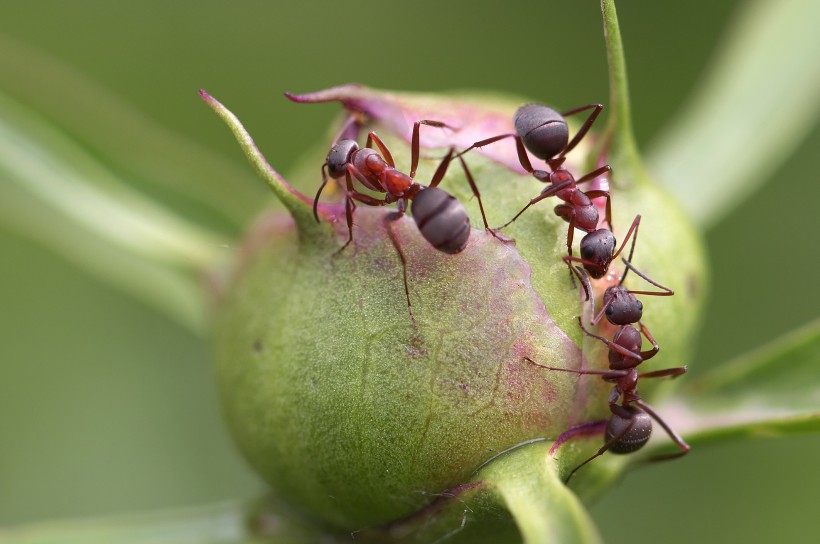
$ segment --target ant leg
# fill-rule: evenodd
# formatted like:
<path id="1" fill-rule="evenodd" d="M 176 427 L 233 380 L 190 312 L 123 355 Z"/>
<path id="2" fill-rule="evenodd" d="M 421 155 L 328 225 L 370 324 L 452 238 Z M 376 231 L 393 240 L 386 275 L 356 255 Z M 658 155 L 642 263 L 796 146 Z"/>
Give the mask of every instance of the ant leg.
<path id="1" fill-rule="evenodd" d="M 570 219 L 569 224 L 567 235 L 567 242 L 568 256 L 572 258 L 572 246 L 574 238 L 575 222 L 575 217 L 573 213 Z M 557 206 L 556 209 L 560 207 L 562 206 Z"/>
<path id="2" fill-rule="evenodd" d="M 447 155 L 443 159 L 439 165 L 433 177 L 430 182 L 429 187 L 436 187 L 439 185 L 447 171 L 453 155 L 456 148 L 451 147 Z"/>
<path id="3" fill-rule="evenodd" d="M 629 371 L 625 370 L 604 370 L 590 369 L 584 370 L 568 369 L 548 366 L 538 363 L 526 356 L 523 359 L 527 362 L 537 367 L 555 371 L 558 371 L 572 373 L 580 375 L 596 375 L 601 376 L 605 379 L 610 378 L 617 378 L 627 376 Z"/>
<path id="4" fill-rule="evenodd" d="M 489 228 L 480 194 L 480 193 L 475 183 L 471 173 L 462 157 L 459 154 L 458 158 L 474 196 L 475 196 L 478 202 L 485 230 L 489 231 L 493 236 L 502 241 L 504 241 L 498 236 L 496 232 Z"/>
<path id="5" fill-rule="evenodd" d="M 636 361 L 634 367 L 644 361 L 642 354 L 635 353 L 605 338 L 592 333 L 585 328 L 580 317 L 578 317 L 579 324 L 584 333 L 589 336 L 597 339 L 606 344 L 611 351 L 615 351 L 624 356 L 635 361 Z"/>
<path id="6" fill-rule="evenodd" d="M 319 198 L 328 181 L 328 177 L 326 171 L 327 165 L 326 161 L 321 168 L 321 172 L 323 181 L 316 194 L 314 199 L 313 206 L 313 214 L 316 221 L 318 223 L 320 222 L 318 214 L 318 206 Z"/>
<path id="7" fill-rule="evenodd" d="M 671 439 L 677 444 L 681 451 L 677 453 L 657 456 L 648 459 L 648 461 L 658 461 L 671 459 L 683 456 L 689 451 L 690 447 L 660 416 L 660 415 L 655 412 L 653 408 L 640 399 L 636 399 L 634 402 L 654 419 L 658 423 L 662 426 Z"/>
<path id="8" fill-rule="evenodd" d="M 582 140 L 593 124 L 604 107 L 602 104 L 590 104 L 585 106 L 579 107 L 560 114 L 564 117 L 570 116 L 589 109 L 593 109 L 579 130 L 573 138 L 562 151 L 559 156 L 562 157 L 568 153 Z"/>
<path id="9" fill-rule="evenodd" d="M 558 184 L 548 187 L 532 200 L 509 221 L 503 225 L 494 230 L 502 230 L 511 224 L 531 206 L 548 197 L 552 196 L 558 192 L 575 183 L 574 180 L 568 180 Z"/>
<path id="10" fill-rule="evenodd" d="M 505 138 L 514 138 L 519 161 L 521 165 L 528 173 L 533 174 L 535 171 L 531 164 L 522 140 L 516 133 L 507 133 L 476 142 L 468 148 L 457 155 L 460 156 L 475 148 L 480 148 L 490 144 L 501 140 Z"/>
<path id="11" fill-rule="evenodd" d="M 355 200 L 371 206 L 382 206 L 392 203 L 387 199 L 379 200 L 365 194 L 357 192 L 353 186 L 351 173 L 358 178 L 360 174 L 356 168 L 352 165 L 348 165 L 345 175 L 346 184 L 345 205 L 346 219 L 349 233 L 349 237 L 346 243 L 338 250 L 334 254 L 334 256 L 342 252 L 353 241 L 353 214 L 355 210 Z"/>
<path id="12" fill-rule="evenodd" d="M 670 377 L 674 378 L 686 373 L 688 367 L 684 366 L 682 367 L 678 367 L 670 368 L 644 373 L 639 374 L 638 378 L 649 378 L 666 377 Z"/>
<path id="13" fill-rule="evenodd" d="M 631 236 L 632 238 L 632 243 L 627 261 L 631 261 L 634 253 L 635 243 L 637 239 L 638 231 L 641 219 L 640 213 L 638 214 L 633 221 L 621 245 L 618 250 L 614 252 L 611 260 L 614 260 L 618 257 L 625 247 Z M 619 284 L 621 286 L 628 272 L 628 269 L 621 278 Z"/>
<path id="14" fill-rule="evenodd" d="M 607 164 L 592 171 L 583 176 L 577 180 L 576 179 L 576 184 L 579 184 L 591 181 L 607 172 L 611 173 L 612 170 L 610 165 Z"/>
<path id="15" fill-rule="evenodd" d="M 627 271 L 631 270 L 649 283 L 662 290 L 660 291 L 632 291 L 630 288 L 629 292 L 638 295 L 652 295 L 660 297 L 670 297 L 676 293 L 668 287 L 666 287 L 657 282 L 650 279 L 639 270 L 632 265 L 632 263 L 623 258 L 620 259 L 626 264 Z M 626 272 L 624 272 L 624 276 L 626 276 Z M 623 278 L 620 282 L 623 283 Z"/>
<path id="16" fill-rule="evenodd" d="M 632 270 L 640 277 L 652 285 L 662 290 L 663 291 L 637 291 L 629 290 L 630 293 L 635 294 L 658 296 L 673 296 L 675 291 L 652 280 L 638 270 L 627 260 L 622 258 L 628 270 Z M 626 275 L 626 271 L 624 275 Z"/>
<path id="17" fill-rule="evenodd" d="M 591 261 L 570 255 L 564 255 L 562 258 L 567 266 L 573 266 L 569 263 L 580 263 L 585 266 L 589 265 L 594 266 L 598 264 Z M 581 279 L 581 283 L 585 283 L 590 288 L 584 287 L 585 292 L 586 290 L 592 293 L 592 287 L 586 272 L 584 270 L 584 278 Z M 595 300 L 593 296 L 592 303 L 591 315 L 595 316 Z M 580 266 L 576 266 L 576 269 L 583 270 Z M 593 325 L 598 321 L 593 321 Z M 587 296 L 587 300 L 591 299 Z"/>
<path id="18" fill-rule="evenodd" d="M 565 256 L 562 259 L 569 269 L 569 271 L 577 277 L 581 283 L 586 296 L 585 301 L 589 301 L 592 300 L 593 314 L 594 312 L 594 298 L 592 294 L 591 282 L 585 270 L 581 267 L 572 265 L 571 262 L 577 258 Z"/>
<path id="19" fill-rule="evenodd" d="M 347 190 L 345 196 L 345 210 L 347 226 L 348 226 L 349 237 L 346 243 L 338 250 L 333 254 L 335 256 L 341 253 L 353 240 L 353 214 L 355 207 L 352 196 L 355 192 L 353 186 L 349 167 L 345 174 Z"/>
<path id="20" fill-rule="evenodd" d="M 361 181 L 363 177 L 357 168 L 351 164 L 348 164 L 346 172 L 347 195 L 351 198 L 358 201 L 371 206 L 384 206 L 392 203 L 396 201 L 395 199 L 391 199 L 389 194 L 385 199 L 377 199 L 369 195 L 356 191 L 353 185 L 351 175 Z"/>
<path id="21" fill-rule="evenodd" d="M 407 266 L 406 259 L 400 247 L 400 245 L 391 226 L 391 224 L 402 216 L 404 212 L 400 211 L 399 213 L 386 215 L 384 219 L 384 224 L 388 234 L 395 249 L 399 256 L 402 266 L 404 287 L 408 310 L 413 326 L 416 327 L 416 321 L 413 313 L 409 295 L 409 290 L 407 276 Z"/>
<path id="22" fill-rule="evenodd" d="M 659 350 L 659 346 L 643 322 L 639 321 L 640 330 L 646 338 L 652 345 L 652 349 L 640 352 L 640 355 L 644 361 L 653 357 L 657 354 Z"/>
<path id="23" fill-rule="evenodd" d="M 409 176 L 412 180 L 415 176 L 415 173 L 418 165 L 420 144 L 419 131 L 420 125 L 424 125 L 455 130 L 454 128 L 440 121 L 426 120 L 419 120 L 414 123 L 411 142 L 411 168 Z"/>
<path id="24" fill-rule="evenodd" d="M 605 419 L 595 421 L 574 426 L 560 434 L 555 440 L 549 451 L 549 455 L 553 455 L 557 449 L 570 439 L 581 436 L 591 436 L 593 435 L 604 434 L 607 422 L 607 420 Z"/>
<path id="25" fill-rule="evenodd" d="M 592 291 L 591 283 L 588 275 L 583 268 L 578 266 L 574 266 L 573 268 L 576 274 L 579 278 L 586 295 L 586 301 L 590 301 L 592 310 L 594 311 L 594 295 Z"/>
<path id="26" fill-rule="evenodd" d="M 568 483 L 572 476 L 582 467 L 598 457 L 602 455 L 623 438 L 632 428 L 635 422 L 635 418 L 631 417 L 631 414 L 627 413 L 630 420 L 629 424 L 619 433 L 606 442 L 596 453 L 573 469 L 564 481 L 565 484 Z M 611 405 L 611 411 L 616 412 Z"/>
<path id="27" fill-rule="evenodd" d="M 365 147 L 372 149 L 373 142 L 376 145 L 383 157 L 390 167 L 395 168 L 394 160 L 390 151 L 388 147 L 384 143 L 378 136 L 375 132 L 371 131 L 368 135 Z"/>
<path id="28" fill-rule="evenodd" d="M 575 221 L 575 217 L 574 208 L 570 205 L 566 204 L 562 204 L 554 207 L 554 213 L 568 222 L 567 243 L 568 257 L 572 259 L 572 244 L 574 239 Z M 569 276 L 573 288 L 576 288 L 575 277 L 571 266 L 569 270 L 570 274 Z"/>

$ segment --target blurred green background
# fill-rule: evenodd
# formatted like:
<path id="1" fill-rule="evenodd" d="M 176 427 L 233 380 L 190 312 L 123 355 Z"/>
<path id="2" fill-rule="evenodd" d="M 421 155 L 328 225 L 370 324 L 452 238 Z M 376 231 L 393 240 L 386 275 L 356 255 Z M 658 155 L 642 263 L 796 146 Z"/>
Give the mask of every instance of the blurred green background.
<path id="1" fill-rule="evenodd" d="M 233 2 L 29 2 L 5 0 L 0 21 L 0 56 L 24 66 L 43 55 L 90 79 L 131 105 L 140 115 L 201 145 L 208 154 L 225 156 L 244 177 L 224 180 L 226 200 L 239 190 L 263 203 L 270 200 L 262 183 L 255 181 L 234 140 L 195 94 L 205 88 L 241 117 L 272 164 L 285 173 L 308 151 L 327 146 L 326 130 L 339 107 L 295 105 L 282 98 L 282 91 L 306 92 L 352 81 L 387 89 L 419 90 L 488 89 L 518 94 L 565 108 L 608 99 L 606 60 L 598 1 L 507 2 Z M 128 511 L 161 509 L 257 495 L 262 487 L 233 449 L 220 418 L 207 345 L 196 336 L 140 302 L 99 281 L 43 246 L 6 229 L 0 229 L 0 302 L 0 525 Z M 805 541 L 816 526 L 815 507 L 820 474 L 814 465 L 820 436 L 699 448 L 684 459 L 633 472 L 591 509 L 607 542 Z M 694 374 L 762 344 L 819 315 L 820 291 L 813 286 L 812 273 L 820 264 L 815 203 L 820 200 L 820 184 L 810 182 L 820 168 L 820 131 L 816 128 L 764 188 L 750 197 L 738 193 L 739 207 L 705 233 L 713 268 L 713 286 L 695 359 L 686 362 Z M 683 106 L 743 2 L 653 2 L 622 0 L 618 4 L 630 78 L 637 139 L 644 149 Z M 78 104 L 61 100 L 60 85 L 28 85 L 0 73 L 0 90 L 42 110 L 69 133 L 83 132 L 80 144 L 125 176 L 130 163 L 145 160 L 137 151 L 120 162 L 107 159 L 100 142 L 123 139 L 133 128 L 57 114 L 80 109 Z M 139 179 L 139 187 L 193 218 L 235 235 L 239 228 L 213 212 L 187 204 L 168 188 Z M 188 161 L 180 163 L 179 172 L 196 167 Z M 95 96 L 83 108 L 93 112 Z"/>

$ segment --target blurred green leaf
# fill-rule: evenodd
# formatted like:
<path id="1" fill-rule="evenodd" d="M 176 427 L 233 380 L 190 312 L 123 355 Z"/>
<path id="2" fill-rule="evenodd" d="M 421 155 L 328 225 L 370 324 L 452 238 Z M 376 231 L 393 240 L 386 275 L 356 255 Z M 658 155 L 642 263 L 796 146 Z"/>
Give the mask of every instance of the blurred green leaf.
<path id="1" fill-rule="evenodd" d="M 749 196 L 763 181 L 774 178 L 773 174 L 814 126 L 820 113 L 820 65 L 813 57 L 820 48 L 820 32 L 815 28 L 820 17 L 820 3 L 812 0 L 757 0 L 738 13 L 733 30 L 696 94 L 648 155 L 653 174 L 673 192 L 692 216 L 704 227 L 714 224 Z"/>
<path id="2" fill-rule="evenodd" d="M 763 347 L 724 365 L 700 378 L 683 385 L 674 398 L 670 398 L 659 409 L 670 424 L 692 443 L 716 441 L 739 437 L 776 437 L 790 434 L 820 431 L 820 381 L 816 380 L 820 372 L 820 319 Z"/>
<path id="3" fill-rule="evenodd" d="M 232 226 L 232 233 L 243 229 L 247 219 L 260 209 L 264 193 L 251 173 L 221 156 L 182 137 L 133 108 L 121 98 L 67 65 L 7 36 L 0 36 L 0 89 L 25 107 L 40 114 L 73 138 L 76 143 L 89 150 L 127 180 L 131 187 L 161 188 L 167 205 L 174 194 L 186 202 L 198 204 L 212 217 Z"/>
<path id="4" fill-rule="evenodd" d="M 264 514 L 258 514 L 259 504 L 247 502 L 230 502 L 200 507 L 92 520 L 62 521 L 35 524 L 13 528 L 0 529 L 0 544 L 301 544 L 330 543 L 340 541 L 326 536 L 286 515 L 275 515 L 266 504 Z"/>
<path id="5" fill-rule="evenodd" d="M 14 230 L 37 240 L 109 282 L 152 304 L 187 326 L 197 330 L 202 328 L 204 311 L 199 277 L 223 256 L 227 241 L 219 235 L 188 223 L 158 203 L 140 194 L 46 121 L 13 100 L 0 95 L 0 216 L 0 220 Z"/>

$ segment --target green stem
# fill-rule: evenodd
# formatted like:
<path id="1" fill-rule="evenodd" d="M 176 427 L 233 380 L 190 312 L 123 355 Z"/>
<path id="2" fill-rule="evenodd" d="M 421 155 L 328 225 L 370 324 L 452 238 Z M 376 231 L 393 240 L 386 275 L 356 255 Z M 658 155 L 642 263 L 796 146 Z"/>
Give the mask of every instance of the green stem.
<path id="1" fill-rule="evenodd" d="M 560 479 L 559 465 L 549 453 L 552 442 L 540 442 L 521 447 L 493 461 L 481 474 L 484 481 L 495 489 L 513 516 L 526 544 L 537 544 L 550 542 L 573 543 L 601 543 L 599 534 L 585 509 L 578 499 Z"/>
<path id="2" fill-rule="evenodd" d="M 618 183 L 622 185 L 625 181 L 644 182 L 646 177 L 633 132 L 627 74 L 623 47 L 614 0 L 601 0 L 601 7 L 604 25 L 604 31 L 608 57 L 611 112 L 606 126 L 604 142 L 608 147 L 608 159 L 617 173 L 623 170 L 630 175 L 618 176 Z"/>

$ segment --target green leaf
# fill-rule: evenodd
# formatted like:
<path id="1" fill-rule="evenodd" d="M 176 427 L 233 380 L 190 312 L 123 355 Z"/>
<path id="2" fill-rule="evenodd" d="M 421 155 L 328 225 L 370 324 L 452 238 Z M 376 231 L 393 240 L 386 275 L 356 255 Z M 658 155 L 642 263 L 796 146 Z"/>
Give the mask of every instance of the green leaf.
<path id="1" fill-rule="evenodd" d="M 132 188 L 160 189 L 163 195 L 177 197 L 178 203 L 196 206 L 210 216 L 230 225 L 234 231 L 243 228 L 248 218 L 257 212 L 263 203 L 255 177 L 244 168 L 160 125 L 116 95 L 68 65 L 9 37 L 0 35 L 0 89 L 30 110 L 35 111 L 66 133 L 78 144 L 103 160 L 128 181 Z M 230 198 L 226 198 L 225 180 L 230 180 L 231 188 Z"/>
<path id="2" fill-rule="evenodd" d="M 343 540 L 325 535 L 301 522 L 287 513 L 274 513 L 269 503 L 247 502 L 229 502 L 200 507 L 90 520 L 73 520 L 41 523 L 25 526 L 0 529 L 0 544 L 278 544 L 310 544 L 320 542 L 329 544 Z"/>
<path id="3" fill-rule="evenodd" d="M 776 437 L 790 434 L 820 431 L 820 382 L 816 379 L 820 372 L 820 319 L 761 348 L 720 367 L 699 379 L 691 380 L 680 388 L 675 396 L 667 400 L 659 409 L 669 423 L 693 444 L 716 441 L 739 437 Z"/>
<path id="4" fill-rule="evenodd" d="M 13 230 L 42 242 L 82 267 L 158 308 L 192 329 L 201 331 L 204 320 L 204 303 L 199 284 L 201 274 L 219 261 L 228 242 L 220 236 L 189 223 L 135 190 L 44 119 L 12 100 L 0 94 L 0 221 Z"/>
<path id="5" fill-rule="evenodd" d="M 650 153 L 649 163 L 653 172 L 680 200 L 692 216 L 704 227 L 709 227 L 739 204 L 762 182 L 769 179 L 816 123 L 820 109 L 820 63 L 813 61 L 813 55 L 820 50 L 820 35 L 815 26 L 820 17 L 820 2 L 808 0 L 759 0 L 750 4 L 736 16 L 734 29 L 698 91 Z"/>

